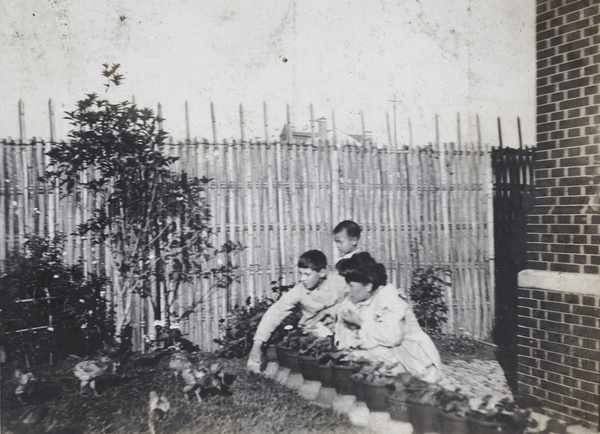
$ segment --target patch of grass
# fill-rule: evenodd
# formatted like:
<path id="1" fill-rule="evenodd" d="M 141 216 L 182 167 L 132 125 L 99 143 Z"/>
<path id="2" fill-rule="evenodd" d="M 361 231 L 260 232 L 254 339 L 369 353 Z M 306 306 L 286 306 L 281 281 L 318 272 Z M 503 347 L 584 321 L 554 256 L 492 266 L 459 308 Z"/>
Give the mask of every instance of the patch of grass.
<path id="1" fill-rule="evenodd" d="M 14 366 L 2 365 L 2 433 L 9 433 L 147 433 L 149 393 L 153 390 L 166 396 L 171 405 L 171 409 L 165 418 L 157 423 L 157 433 L 290 433 L 322 432 L 343 434 L 364 433 L 364 429 L 352 425 L 346 417 L 335 415 L 332 410 L 320 407 L 301 398 L 293 391 L 269 378 L 250 373 L 245 368 L 245 360 L 229 359 L 218 359 L 226 372 L 236 375 L 236 379 L 230 389 L 230 395 L 209 397 L 203 402 L 189 401 L 182 392 L 183 383 L 175 381 L 168 366 L 168 358 L 164 358 L 156 366 L 144 367 L 132 360 L 120 367 L 117 377 L 97 385 L 101 396 L 95 396 L 89 388 L 81 394 L 78 381 L 71 371 L 76 362 L 65 362 L 50 372 L 43 366 L 33 368 L 42 389 L 52 391 L 25 405 L 15 400 L 14 393 L 16 385 L 13 379 Z M 44 407 L 47 411 L 46 416 L 35 425 L 27 425 L 21 419 L 29 410 Z"/>

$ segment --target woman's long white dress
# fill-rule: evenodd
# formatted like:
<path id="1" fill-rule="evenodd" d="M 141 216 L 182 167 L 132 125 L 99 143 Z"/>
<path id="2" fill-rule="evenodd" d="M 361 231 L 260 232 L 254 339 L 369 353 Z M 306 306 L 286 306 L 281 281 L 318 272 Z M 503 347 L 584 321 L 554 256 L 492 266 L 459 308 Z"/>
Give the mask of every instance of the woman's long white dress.
<path id="1" fill-rule="evenodd" d="M 374 363 L 383 363 L 390 374 L 408 373 L 429 382 L 438 382 L 441 378 L 441 360 L 438 351 L 430 337 L 421 329 L 409 303 L 399 296 L 397 289 L 391 284 L 377 289 L 368 300 L 354 304 L 347 299 L 338 305 L 336 309 L 338 314 L 346 310 L 353 311 L 359 315 L 362 321 L 361 328 L 353 327 L 344 322 L 339 314 L 335 327 L 335 341 L 338 348 L 350 349 L 352 359 L 364 358 Z"/>

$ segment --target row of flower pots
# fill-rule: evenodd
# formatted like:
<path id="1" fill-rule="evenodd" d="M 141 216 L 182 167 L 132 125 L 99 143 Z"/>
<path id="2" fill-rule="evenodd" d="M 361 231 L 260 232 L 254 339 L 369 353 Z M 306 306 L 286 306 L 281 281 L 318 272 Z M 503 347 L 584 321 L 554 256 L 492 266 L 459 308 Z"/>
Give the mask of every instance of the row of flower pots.
<path id="1" fill-rule="evenodd" d="M 305 381 L 320 381 L 323 387 L 334 388 L 339 395 L 355 395 L 358 401 L 365 402 L 370 411 L 388 412 L 392 419 L 411 423 L 415 433 L 463 433 L 478 434 L 517 433 L 523 430 L 524 426 L 515 426 L 513 418 L 489 417 L 489 412 L 468 411 L 468 401 L 465 397 L 418 380 L 407 375 L 402 377 L 387 377 L 375 376 L 367 369 L 361 369 L 360 365 L 332 363 L 331 359 L 324 364 L 320 364 L 323 360 L 316 357 L 299 354 L 299 351 L 277 346 L 276 357 L 280 366 L 288 368 L 292 371 L 301 373 Z"/>

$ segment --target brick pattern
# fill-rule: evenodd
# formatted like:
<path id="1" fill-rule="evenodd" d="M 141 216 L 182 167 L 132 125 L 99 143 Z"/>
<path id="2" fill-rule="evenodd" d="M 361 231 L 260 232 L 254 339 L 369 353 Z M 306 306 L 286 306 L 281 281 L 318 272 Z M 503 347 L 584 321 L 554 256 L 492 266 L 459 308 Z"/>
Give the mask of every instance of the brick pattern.
<path id="1" fill-rule="evenodd" d="M 519 355 L 519 391 L 537 397 L 549 415 L 578 424 L 582 424 L 594 429 L 598 427 L 599 420 L 600 346 L 600 296 L 588 296 L 530 289 L 519 289 L 518 325 Z"/>
<path id="2" fill-rule="evenodd" d="M 600 192 L 600 0 L 537 0 L 537 146 L 535 170 L 536 186 L 536 208 L 528 219 L 528 268 L 540 270 L 596 274 L 600 273 L 600 215 L 588 206 L 590 197 Z"/>

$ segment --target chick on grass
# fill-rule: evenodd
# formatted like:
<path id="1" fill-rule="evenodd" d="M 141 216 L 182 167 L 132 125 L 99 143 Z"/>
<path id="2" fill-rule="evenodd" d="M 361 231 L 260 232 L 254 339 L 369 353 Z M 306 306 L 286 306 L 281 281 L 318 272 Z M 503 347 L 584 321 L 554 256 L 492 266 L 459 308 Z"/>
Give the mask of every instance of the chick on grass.
<path id="1" fill-rule="evenodd" d="M 27 403 L 31 401 L 35 392 L 37 388 L 37 380 L 32 372 L 26 372 L 16 369 L 14 376 L 17 382 L 17 386 L 15 390 L 15 395 L 21 403 Z"/>
<path id="2" fill-rule="evenodd" d="M 74 374 L 81 381 L 80 387 L 81 387 L 80 391 L 83 392 L 85 386 L 89 385 L 96 395 L 100 395 L 96 389 L 96 379 L 107 371 L 110 366 L 110 359 L 106 355 L 96 360 L 84 360 L 76 364 L 73 370 Z"/>
<path id="3" fill-rule="evenodd" d="M 163 395 L 158 395 L 158 393 L 152 390 L 150 393 L 148 422 L 150 434 L 156 434 L 156 424 L 161 421 L 165 420 L 166 417 L 171 408 L 170 403 L 167 398 Z"/>

